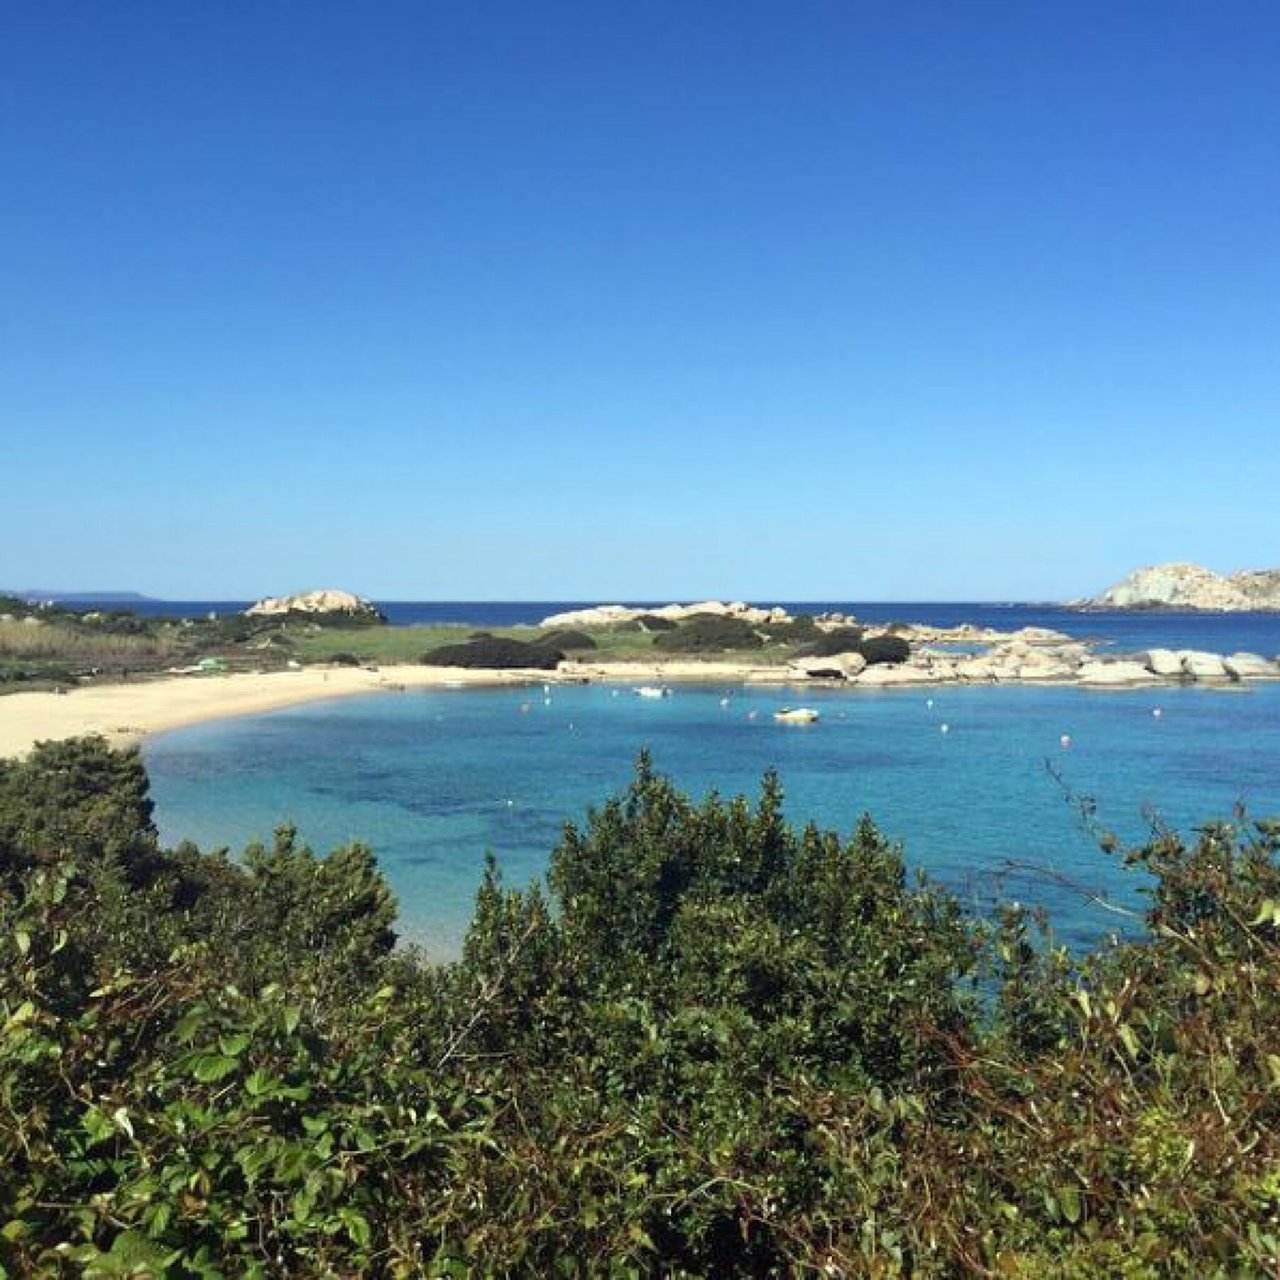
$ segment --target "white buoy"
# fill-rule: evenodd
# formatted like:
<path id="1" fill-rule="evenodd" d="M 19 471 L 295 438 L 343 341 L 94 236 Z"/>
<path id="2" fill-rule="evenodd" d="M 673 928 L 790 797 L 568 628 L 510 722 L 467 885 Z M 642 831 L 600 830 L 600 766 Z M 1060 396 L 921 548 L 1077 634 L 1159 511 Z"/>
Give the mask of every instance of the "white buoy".
<path id="1" fill-rule="evenodd" d="M 1062 734 L 1060 740 L 1060 747 L 1065 750 L 1070 748 L 1072 744 L 1072 740 L 1070 734 Z"/>
<path id="2" fill-rule="evenodd" d="M 728 697 L 721 697 L 719 704 L 722 707 L 726 707 L 729 705 L 730 701 Z"/>
<path id="3" fill-rule="evenodd" d="M 506 802 L 507 807 L 514 807 L 514 799 L 508 798 Z"/>
<path id="4" fill-rule="evenodd" d="M 1163 716 L 1163 711 L 1161 707 L 1158 706 L 1152 709 L 1152 716 L 1157 719 L 1161 719 Z"/>
<path id="5" fill-rule="evenodd" d="M 926 700 L 926 706 L 928 709 L 932 709 L 934 705 L 934 699 L 930 698 Z"/>
<path id="6" fill-rule="evenodd" d="M 945 735 L 949 733 L 950 727 L 948 723 L 945 722 L 940 725 L 940 732 Z"/>

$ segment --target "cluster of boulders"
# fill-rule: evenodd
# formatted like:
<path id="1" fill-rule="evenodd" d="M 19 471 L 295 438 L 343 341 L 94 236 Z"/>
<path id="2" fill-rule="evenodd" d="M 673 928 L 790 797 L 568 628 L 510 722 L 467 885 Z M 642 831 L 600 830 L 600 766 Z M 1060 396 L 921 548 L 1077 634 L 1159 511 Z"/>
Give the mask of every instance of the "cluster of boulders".
<path id="1" fill-rule="evenodd" d="M 658 607 L 632 607 L 620 605 L 604 605 L 550 615 L 539 623 L 541 627 L 588 629 L 620 625 L 650 617 L 657 617 L 673 622 L 680 622 L 696 616 L 716 616 L 739 619 L 756 626 L 791 622 L 790 615 L 782 607 L 764 608 L 752 606 L 742 602 L 713 601 L 688 604 L 670 604 Z"/>
<path id="2" fill-rule="evenodd" d="M 243 611 L 247 617 L 287 617 L 291 615 L 322 616 L 331 617 L 339 616 L 366 621 L 382 621 L 382 615 L 371 601 L 347 591 L 326 589 L 294 594 L 282 597 L 269 597 L 258 601 Z"/>
<path id="3" fill-rule="evenodd" d="M 1048 683 L 1111 687 L 1179 682 L 1226 683 L 1259 679 L 1280 679 L 1280 661 L 1245 652 L 1226 656 L 1200 651 L 1155 649 L 1145 653 L 1113 658 L 1096 656 L 1088 645 L 1057 633 L 1028 628 L 996 639 L 981 652 L 956 652 L 925 643 L 914 648 L 905 663 L 868 667 L 858 653 L 796 660 L 788 665 L 787 673 L 794 677 L 840 679 L 863 685 L 962 683 Z"/>

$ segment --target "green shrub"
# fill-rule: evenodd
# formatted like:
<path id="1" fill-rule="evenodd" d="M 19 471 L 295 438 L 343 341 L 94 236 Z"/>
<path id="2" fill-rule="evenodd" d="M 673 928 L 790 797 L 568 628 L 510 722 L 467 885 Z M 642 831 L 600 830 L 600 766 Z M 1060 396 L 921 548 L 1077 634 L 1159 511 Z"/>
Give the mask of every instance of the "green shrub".
<path id="1" fill-rule="evenodd" d="M 674 630 L 658 634 L 654 641 L 655 648 L 672 653 L 695 653 L 758 649 L 764 644 L 762 638 L 751 625 L 743 619 L 713 615 L 695 615 Z"/>
<path id="2" fill-rule="evenodd" d="M 864 633 L 862 628 L 854 626 L 841 626 L 830 631 L 821 633 L 817 639 L 807 646 L 805 652 L 811 656 L 826 657 L 844 653 L 859 652 Z"/>
<path id="3" fill-rule="evenodd" d="M 491 669 L 521 669 L 552 670 L 565 658 L 563 652 L 540 643 L 532 643 L 499 637 L 486 636 L 463 643 L 446 645 L 423 654 L 419 661 L 428 665 Z"/>
<path id="4" fill-rule="evenodd" d="M 598 648 L 596 641 L 586 632 L 572 629 L 555 629 L 540 635 L 536 643 L 549 648 L 567 651 L 580 650 L 594 650 Z"/>
<path id="5" fill-rule="evenodd" d="M 910 655 L 910 644 L 900 636 L 883 634 L 866 638 L 860 643 L 857 650 L 866 660 L 868 665 L 887 664 L 896 664 L 906 661 Z"/>
<path id="6" fill-rule="evenodd" d="M 634 619 L 635 629 L 652 633 L 666 632 L 676 629 L 678 624 L 673 619 L 653 614 L 644 614 Z"/>
<path id="7" fill-rule="evenodd" d="M 332 665 L 348 667 L 356 667 L 361 665 L 362 661 L 358 656 L 353 653 L 345 651 L 341 651 L 333 654 L 329 659 Z"/>

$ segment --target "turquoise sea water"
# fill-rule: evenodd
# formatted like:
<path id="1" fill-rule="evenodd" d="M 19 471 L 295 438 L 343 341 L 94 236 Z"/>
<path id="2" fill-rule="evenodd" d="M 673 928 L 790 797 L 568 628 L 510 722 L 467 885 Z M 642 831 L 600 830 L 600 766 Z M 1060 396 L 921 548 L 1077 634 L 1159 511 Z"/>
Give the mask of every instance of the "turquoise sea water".
<path id="1" fill-rule="evenodd" d="M 983 908 L 995 892 L 1045 904 L 1063 940 L 1082 946 L 1123 925 L 1123 919 L 1090 903 L 1079 889 L 1098 891 L 1127 906 L 1141 905 L 1136 876 L 1098 851 L 1066 789 L 1097 800 L 1100 820 L 1130 840 L 1143 836 L 1152 807 L 1166 823 L 1185 829 L 1246 803 L 1254 816 L 1280 814 L 1280 684 L 1220 691 L 1192 687 L 1121 691 L 988 687 L 803 693 L 823 718 L 810 727 L 776 725 L 771 716 L 785 701 L 780 690 L 679 686 L 671 698 L 650 701 L 608 686 L 555 687 L 548 693 L 532 688 L 388 693 L 196 727 L 156 737 L 145 748 L 163 836 L 236 849 L 290 819 L 318 850 L 358 837 L 372 845 L 401 901 L 402 933 L 441 957 L 457 952 L 487 849 L 498 854 L 509 884 L 523 884 L 540 874 L 564 823 L 626 785 L 641 747 L 687 791 L 754 794 L 765 769 L 781 773 L 790 817 L 849 831 L 864 811 L 904 844 L 909 858 Z"/>

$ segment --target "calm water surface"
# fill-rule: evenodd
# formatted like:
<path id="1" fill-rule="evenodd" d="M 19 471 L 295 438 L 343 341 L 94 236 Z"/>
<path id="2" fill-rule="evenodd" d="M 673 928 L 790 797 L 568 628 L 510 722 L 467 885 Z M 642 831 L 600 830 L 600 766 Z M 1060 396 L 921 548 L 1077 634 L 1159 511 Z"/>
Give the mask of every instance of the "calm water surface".
<path id="1" fill-rule="evenodd" d="M 318 850 L 358 837 L 372 845 L 401 901 L 402 932 L 441 957 L 457 951 L 487 849 L 498 854 L 509 883 L 522 884 L 541 874 L 564 823 L 626 785 L 641 747 L 651 749 L 656 766 L 692 793 L 755 794 L 763 771 L 776 768 L 784 781 L 789 816 L 848 831 L 865 811 L 905 845 L 908 858 L 983 907 L 994 890 L 1047 905 L 1063 940 L 1085 945 L 1121 922 L 1060 880 L 1140 906 L 1136 877 L 1098 851 L 1063 787 L 1097 800 L 1101 819 L 1129 840 L 1143 836 L 1151 809 L 1184 830 L 1246 802 L 1254 816 L 1280 813 L 1280 685 L 1225 691 L 1188 688 L 1128 691 L 1017 688 L 804 692 L 823 719 L 811 727 L 778 726 L 770 716 L 784 701 L 778 690 L 684 687 L 666 700 L 647 700 L 607 686 L 381 694 L 193 728 L 157 737 L 145 748 L 163 835 L 238 849 L 289 819 Z"/>

